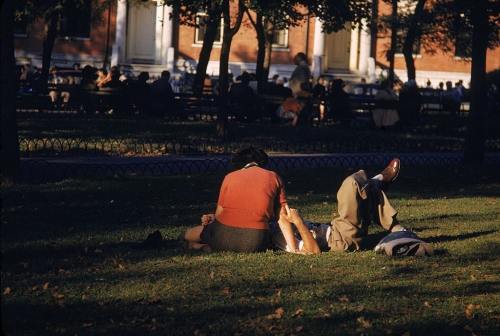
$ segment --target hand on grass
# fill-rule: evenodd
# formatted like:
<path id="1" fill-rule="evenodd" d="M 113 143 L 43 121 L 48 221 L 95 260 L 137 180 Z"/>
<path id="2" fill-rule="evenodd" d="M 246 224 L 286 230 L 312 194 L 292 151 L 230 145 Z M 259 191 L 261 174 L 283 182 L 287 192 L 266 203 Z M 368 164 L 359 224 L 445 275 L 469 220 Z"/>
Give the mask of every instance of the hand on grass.
<path id="1" fill-rule="evenodd" d="M 205 226 L 214 222 L 215 220 L 215 214 L 203 214 L 201 218 L 201 225 Z"/>

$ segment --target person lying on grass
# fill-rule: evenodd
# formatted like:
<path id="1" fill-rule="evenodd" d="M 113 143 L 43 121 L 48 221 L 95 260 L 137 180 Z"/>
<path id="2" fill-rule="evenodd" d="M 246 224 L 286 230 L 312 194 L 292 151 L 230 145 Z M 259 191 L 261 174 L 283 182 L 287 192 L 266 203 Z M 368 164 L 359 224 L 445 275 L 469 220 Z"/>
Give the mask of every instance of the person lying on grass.
<path id="1" fill-rule="evenodd" d="M 276 221 L 281 208 L 286 204 L 286 199 L 284 186 L 279 175 L 272 171 L 262 168 L 267 163 L 268 157 L 264 151 L 250 147 L 235 154 L 232 160 L 236 170 L 226 175 L 221 186 L 215 214 L 203 216 L 201 225 L 188 229 L 180 238 L 186 243 L 188 248 L 222 251 L 245 252 L 254 252 L 266 250 L 269 246 L 271 235 L 269 228 L 269 222 Z"/>
<path id="2" fill-rule="evenodd" d="M 388 231 L 394 232 L 404 230 L 396 218 L 397 212 L 390 204 L 383 190 L 398 177 L 400 166 L 400 159 L 393 159 L 385 169 L 379 174 L 368 180 L 364 170 L 359 171 L 347 177 L 343 182 L 337 193 L 339 217 L 333 219 L 330 224 L 304 223 L 297 209 L 289 209 L 286 203 L 282 205 L 278 222 L 270 225 L 272 236 L 271 242 L 269 247 L 294 253 L 309 253 L 316 254 L 322 251 L 349 251 L 360 250 L 363 239 L 367 236 L 369 224 L 374 221 Z M 183 237 L 186 243 L 186 249 L 210 249 L 200 234 L 204 227 L 208 227 L 215 222 L 216 215 L 212 214 L 202 215 L 200 226 L 187 230 Z M 291 226 L 293 222 L 295 229 Z"/>
<path id="3" fill-rule="evenodd" d="M 398 177 L 400 166 L 400 159 L 393 159 L 385 169 L 379 174 L 370 179 L 366 177 L 365 171 L 361 170 L 347 177 L 343 182 L 337 193 L 339 217 L 334 218 L 330 224 L 304 222 L 297 209 L 282 211 L 277 225 L 271 225 L 273 248 L 293 253 L 317 254 L 323 251 L 353 251 L 360 250 L 364 239 L 368 233 L 368 226 L 373 222 L 383 227 L 386 231 L 395 232 L 405 230 L 396 219 L 397 212 L 390 204 L 384 190 Z"/>

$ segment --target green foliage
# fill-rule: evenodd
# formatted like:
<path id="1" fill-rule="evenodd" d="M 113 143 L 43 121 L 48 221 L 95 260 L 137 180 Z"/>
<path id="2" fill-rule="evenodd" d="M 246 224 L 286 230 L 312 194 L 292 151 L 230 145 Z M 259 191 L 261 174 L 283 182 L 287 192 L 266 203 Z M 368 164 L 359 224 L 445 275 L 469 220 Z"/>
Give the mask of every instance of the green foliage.
<path id="1" fill-rule="evenodd" d="M 184 253 L 170 248 L 145 248 L 139 244 L 151 231 L 159 229 L 167 239 L 174 239 L 184 228 L 197 223 L 201 213 L 213 211 L 222 174 L 213 175 L 94 180 L 70 180 L 41 185 L 24 185 L 2 188 L 2 327 L 5 334 L 178 335 L 334 335 L 386 334 L 437 335 L 497 335 L 500 328 L 497 313 L 500 309 L 498 262 L 500 215 L 498 204 L 500 181 L 495 167 L 467 169 L 460 167 L 413 169 L 403 166 L 403 172 L 388 194 L 403 225 L 413 228 L 440 253 L 431 258 L 390 258 L 367 251 L 352 253 L 325 253 L 319 256 L 304 256 L 273 252 L 254 254 L 218 253 L 214 254 Z M 335 193 L 344 176 L 359 167 L 348 170 L 328 169 L 289 172 L 283 175 L 290 203 L 300 208 L 307 219 L 328 222 L 336 206 Z M 380 230 L 373 226 L 370 232 L 376 239 L 381 237 Z M 367 167 L 370 175 L 379 169 Z"/>

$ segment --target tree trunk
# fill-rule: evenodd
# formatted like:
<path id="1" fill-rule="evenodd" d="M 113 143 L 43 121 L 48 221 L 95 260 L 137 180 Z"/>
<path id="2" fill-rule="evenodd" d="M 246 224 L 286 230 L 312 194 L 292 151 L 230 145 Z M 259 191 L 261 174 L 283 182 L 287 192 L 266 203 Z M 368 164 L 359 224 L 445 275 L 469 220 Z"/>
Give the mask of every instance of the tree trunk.
<path id="1" fill-rule="evenodd" d="M 394 67 L 395 59 L 395 51 L 397 43 L 397 33 L 398 29 L 397 24 L 397 18 L 398 14 L 397 10 L 398 6 L 398 0 L 391 0 L 392 9 L 391 16 L 391 41 L 390 50 L 388 51 L 389 69 L 388 79 L 389 83 L 393 84 L 395 79 Z"/>
<path id="2" fill-rule="evenodd" d="M 110 35 L 111 21 L 112 11 L 113 5 L 112 7 L 111 2 L 108 6 L 107 11 L 108 11 L 107 20 L 106 42 L 105 47 L 105 53 L 103 61 L 103 68 L 108 68 L 109 62 L 109 55 Z"/>
<path id="3" fill-rule="evenodd" d="M 230 4 L 229 0 L 224 0 L 222 4 L 222 11 L 224 19 L 224 27 L 223 40 L 221 48 L 219 64 L 219 81 L 218 85 L 219 93 L 219 111 L 217 121 L 217 135 L 222 138 L 227 137 L 227 99 L 229 87 L 228 79 L 229 61 L 232 40 L 237 31 L 239 30 L 244 12 L 244 7 L 242 1 L 238 1 L 238 13 L 234 27 L 231 26 Z"/>
<path id="4" fill-rule="evenodd" d="M 487 104 L 486 65 L 487 47 L 489 32 L 488 25 L 487 0 L 477 0 L 472 9 L 472 23 L 473 27 L 472 50 L 471 79 L 471 101 L 470 110 L 468 118 L 468 126 L 464 151 L 464 160 L 468 163 L 481 163 L 484 161 L 485 127 L 487 112 Z"/>
<path id="5" fill-rule="evenodd" d="M 419 23 L 425 6 L 426 0 L 418 0 L 417 5 L 416 3 L 415 11 L 411 18 L 408 28 L 406 36 L 403 47 L 403 52 L 405 60 L 407 71 L 408 80 L 416 80 L 416 70 L 414 61 L 413 56 L 413 51 L 416 39 L 419 37 Z"/>
<path id="6" fill-rule="evenodd" d="M 59 19 L 59 13 L 53 12 L 47 20 L 46 25 L 46 34 L 43 43 L 42 66 L 40 81 L 42 88 L 46 88 L 48 79 L 50 66 L 51 62 L 52 53 L 58 31 Z"/>
<path id="7" fill-rule="evenodd" d="M 272 48 L 272 42 L 274 29 L 274 25 L 269 20 L 265 20 L 265 47 L 263 70 L 262 76 L 264 78 L 266 85 L 269 77 L 270 68 L 271 64 Z"/>
<path id="8" fill-rule="evenodd" d="M 220 23 L 220 10 L 216 2 L 212 2 L 212 7 L 208 14 L 208 19 L 206 23 L 207 24 L 203 41 L 203 44 L 199 54 L 195 77 L 193 85 L 193 92 L 197 95 L 202 94 L 206 72 L 210 58 L 213 47 L 214 42 L 217 35 L 217 30 Z"/>
<path id="9" fill-rule="evenodd" d="M 258 47 L 256 65 L 256 74 L 259 94 L 260 93 L 264 92 L 267 84 L 267 81 L 264 72 L 265 49 L 266 41 L 264 26 L 264 22 L 263 18 L 261 14 L 257 14 L 255 25 L 254 27 L 256 31 L 257 37 Z"/>
<path id="10" fill-rule="evenodd" d="M 2 183 L 12 183 L 18 177 L 20 161 L 19 154 L 19 146 L 17 130 L 15 101 L 16 97 L 17 79 L 15 73 L 15 54 L 13 33 L 15 0 L 5 0 L 2 6 L 1 21 L 1 71 L 0 75 L 2 88 L 1 93 L 1 145 L 2 179 Z"/>

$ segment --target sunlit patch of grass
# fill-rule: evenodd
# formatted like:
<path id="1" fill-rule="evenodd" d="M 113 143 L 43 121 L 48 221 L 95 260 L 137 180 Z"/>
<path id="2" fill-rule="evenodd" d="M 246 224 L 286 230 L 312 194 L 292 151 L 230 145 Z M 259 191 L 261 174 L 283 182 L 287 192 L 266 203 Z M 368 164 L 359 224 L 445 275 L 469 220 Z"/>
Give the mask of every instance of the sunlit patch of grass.
<path id="1" fill-rule="evenodd" d="M 353 253 L 325 253 L 319 256 L 302 256 L 270 251 L 257 254 L 216 253 L 212 254 L 186 253 L 170 248 L 149 248 L 140 244 L 152 230 L 160 230 L 166 239 L 175 239 L 182 230 L 197 223 L 201 214 L 213 211 L 222 175 L 207 175 L 99 180 L 71 180 L 41 185 L 21 185 L 2 189 L 2 320 L 5 333 L 26 335 L 82 334 L 277 335 L 387 334 L 436 335 L 498 335 L 500 326 L 498 315 L 500 308 L 498 259 L 500 242 L 500 179 L 495 168 L 470 169 L 459 168 L 405 169 L 388 194 L 403 225 L 412 228 L 439 252 L 436 256 L 428 258 L 387 258 L 369 250 Z M 336 192 L 341 180 L 353 170 L 320 169 L 282 173 L 291 205 L 299 207 L 305 218 L 328 223 L 336 209 Z M 374 227 L 371 233 L 380 233 L 380 229 Z M 378 171 L 368 167 L 369 174 Z"/>

